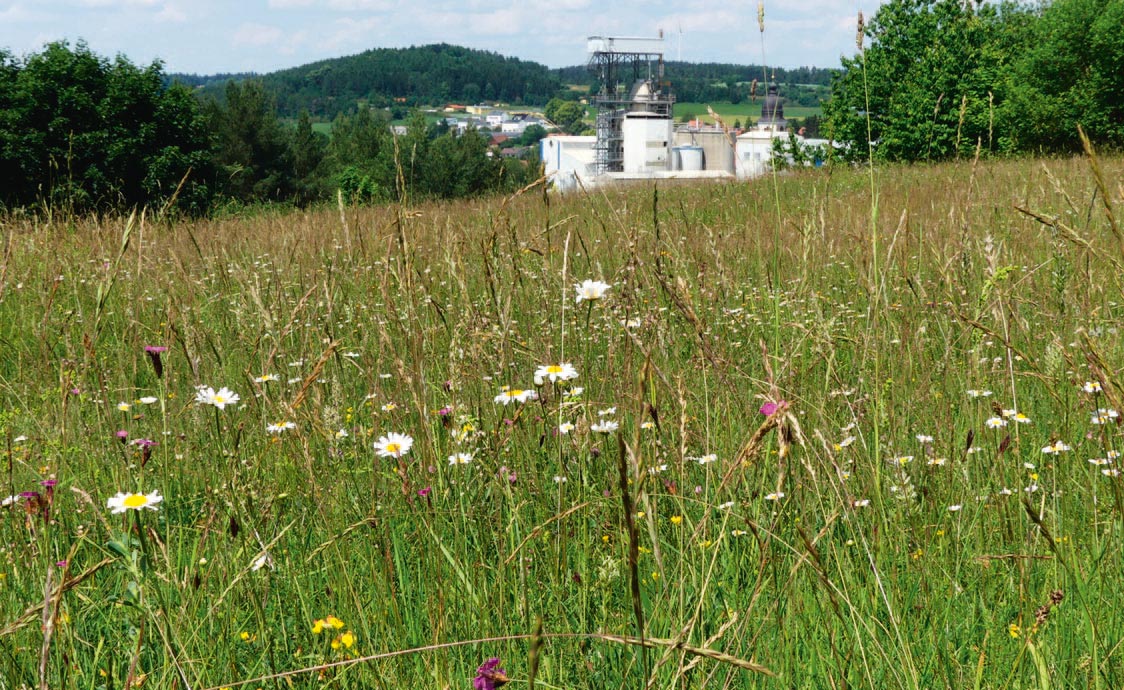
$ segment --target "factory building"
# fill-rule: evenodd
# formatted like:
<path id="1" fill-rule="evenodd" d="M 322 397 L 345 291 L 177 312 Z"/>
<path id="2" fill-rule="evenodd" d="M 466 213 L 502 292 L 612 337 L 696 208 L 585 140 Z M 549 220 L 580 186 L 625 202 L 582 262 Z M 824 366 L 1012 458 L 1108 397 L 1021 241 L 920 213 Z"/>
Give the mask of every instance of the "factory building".
<path id="1" fill-rule="evenodd" d="M 753 129 L 738 136 L 719 126 L 675 125 L 672 115 L 674 98 L 664 77 L 663 36 L 656 39 L 617 37 L 592 37 L 588 38 L 589 66 L 597 75 L 602 89 L 590 99 L 598 110 L 594 136 L 551 136 L 541 140 L 541 158 L 556 190 L 565 191 L 581 187 L 589 188 L 617 180 L 749 178 L 763 174 L 768 169 L 774 138 L 789 136 L 777 85 L 772 83 L 762 105 L 762 117 Z"/>

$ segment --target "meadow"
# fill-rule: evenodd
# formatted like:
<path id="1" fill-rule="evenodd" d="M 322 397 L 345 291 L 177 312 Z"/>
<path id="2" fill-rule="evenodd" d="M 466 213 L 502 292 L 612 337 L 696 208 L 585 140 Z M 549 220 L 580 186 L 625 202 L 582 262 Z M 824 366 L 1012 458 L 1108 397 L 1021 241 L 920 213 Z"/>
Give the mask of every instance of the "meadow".
<path id="1" fill-rule="evenodd" d="M 863 169 L 827 168 L 729 184 L 616 187 L 562 198 L 533 187 L 509 199 L 332 208 L 184 222 L 140 212 L 127 219 L 4 218 L 0 286 L 0 427 L 5 463 L 0 521 L 0 688 L 489 688 L 827 688 L 1118 688 L 1124 686 L 1120 436 L 1124 238 L 1118 226 L 1124 160 L 1079 158 Z"/>
<path id="2" fill-rule="evenodd" d="M 677 122 L 686 115 L 692 114 L 705 121 L 712 123 L 713 119 L 708 113 L 708 105 L 729 127 L 739 120 L 744 126 L 755 122 L 760 118 L 762 105 L 760 100 L 754 101 L 744 101 L 738 104 L 734 104 L 727 102 L 707 103 L 687 102 L 678 102 L 674 104 L 673 114 Z M 822 107 L 811 107 L 788 104 L 784 106 L 784 114 L 788 119 L 822 115 Z"/>

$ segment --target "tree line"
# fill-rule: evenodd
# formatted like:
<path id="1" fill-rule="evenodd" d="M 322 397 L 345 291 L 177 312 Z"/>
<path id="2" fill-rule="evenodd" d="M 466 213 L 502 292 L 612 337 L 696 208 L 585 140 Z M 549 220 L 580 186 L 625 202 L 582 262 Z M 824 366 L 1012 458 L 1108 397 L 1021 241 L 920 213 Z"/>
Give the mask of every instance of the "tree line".
<path id="1" fill-rule="evenodd" d="M 863 49 L 844 61 L 823 111 L 825 134 L 850 145 L 845 151 L 858 158 L 868 157 L 868 148 L 876 159 L 908 161 L 939 160 L 976 154 L 1049 153 L 1080 151 L 1079 124 L 1095 144 L 1119 148 L 1124 141 L 1124 0 L 1055 0 L 1047 4 L 985 3 L 957 0 L 889 0 L 862 28 Z"/>
<path id="2" fill-rule="evenodd" d="M 335 115 L 331 138 L 313 130 L 311 116 L 304 110 L 291 123 L 279 118 L 273 94 L 258 80 L 227 81 L 221 98 L 200 98 L 187 86 L 168 82 L 160 62 L 137 67 L 121 55 L 111 60 L 96 55 L 85 45 L 59 42 L 21 60 L 0 51 L 0 208 L 52 209 L 78 213 L 115 211 L 142 206 L 171 209 L 198 216 L 225 207 L 278 202 L 305 205 L 332 198 L 339 189 L 355 202 L 429 198 L 457 198 L 518 189 L 538 175 L 537 161 L 503 159 L 489 150 L 488 136 L 471 129 L 461 135 L 430 123 L 418 112 L 409 121 L 407 134 L 395 137 L 388 114 L 361 103 Z"/>
<path id="3" fill-rule="evenodd" d="M 355 103 L 363 101 L 374 107 L 408 109 L 415 106 L 455 103 L 474 104 L 483 101 L 542 105 L 558 93 L 562 86 L 556 73 L 543 65 L 490 52 L 445 44 L 434 44 L 405 48 L 385 48 L 369 50 L 355 55 L 320 61 L 255 77 L 275 96 L 278 112 L 284 117 L 295 117 L 303 110 L 320 119 L 330 119 L 355 107 Z M 228 79 L 213 79 L 191 75 L 173 75 L 174 79 L 202 85 L 204 94 L 222 100 Z"/>

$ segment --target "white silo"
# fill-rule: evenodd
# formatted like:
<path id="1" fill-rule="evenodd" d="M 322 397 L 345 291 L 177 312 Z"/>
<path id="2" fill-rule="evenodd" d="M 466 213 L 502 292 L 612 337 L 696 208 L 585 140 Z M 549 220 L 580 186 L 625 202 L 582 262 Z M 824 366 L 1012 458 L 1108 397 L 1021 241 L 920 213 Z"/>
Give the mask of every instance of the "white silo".
<path id="1" fill-rule="evenodd" d="M 665 171 L 670 169 L 670 145 L 672 134 L 672 121 L 670 117 L 649 111 L 636 111 L 627 114 L 622 125 L 623 151 L 623 172 L 628 173 L 645 173 L 655 171 Z"/>

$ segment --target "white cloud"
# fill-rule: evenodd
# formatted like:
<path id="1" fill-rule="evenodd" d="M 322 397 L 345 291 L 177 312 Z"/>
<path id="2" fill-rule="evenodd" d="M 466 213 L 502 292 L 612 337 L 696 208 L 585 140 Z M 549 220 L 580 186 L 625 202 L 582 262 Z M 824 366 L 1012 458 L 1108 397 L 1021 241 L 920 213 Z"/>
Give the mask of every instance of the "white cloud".
<path id="1" fill-rule="evenodd" d="M 78 0 L 78 4 L 84 7 L 104 9 L 105 8 L 131 9 L 132 8 L 148 8 L 155 7 L 159 4 L 160 0 Z"/>
<path id="2" fill-rule="evenodd" d="M 186 12 L 175 3 L 167 2 L 163 7 L 155 16 L 154 19 L 159 22 L 172 23 L 182 23 L 188 21 L 188 16 Z"/>
<path id="3" fill-rule="evenodd" d="M 244 23 L 232 34 L 232 40 L 235 45 L 257 47 L 272 45 L 278 43 L 284 36 L 284 31 L 278 27 L 254 23 Z"/>

